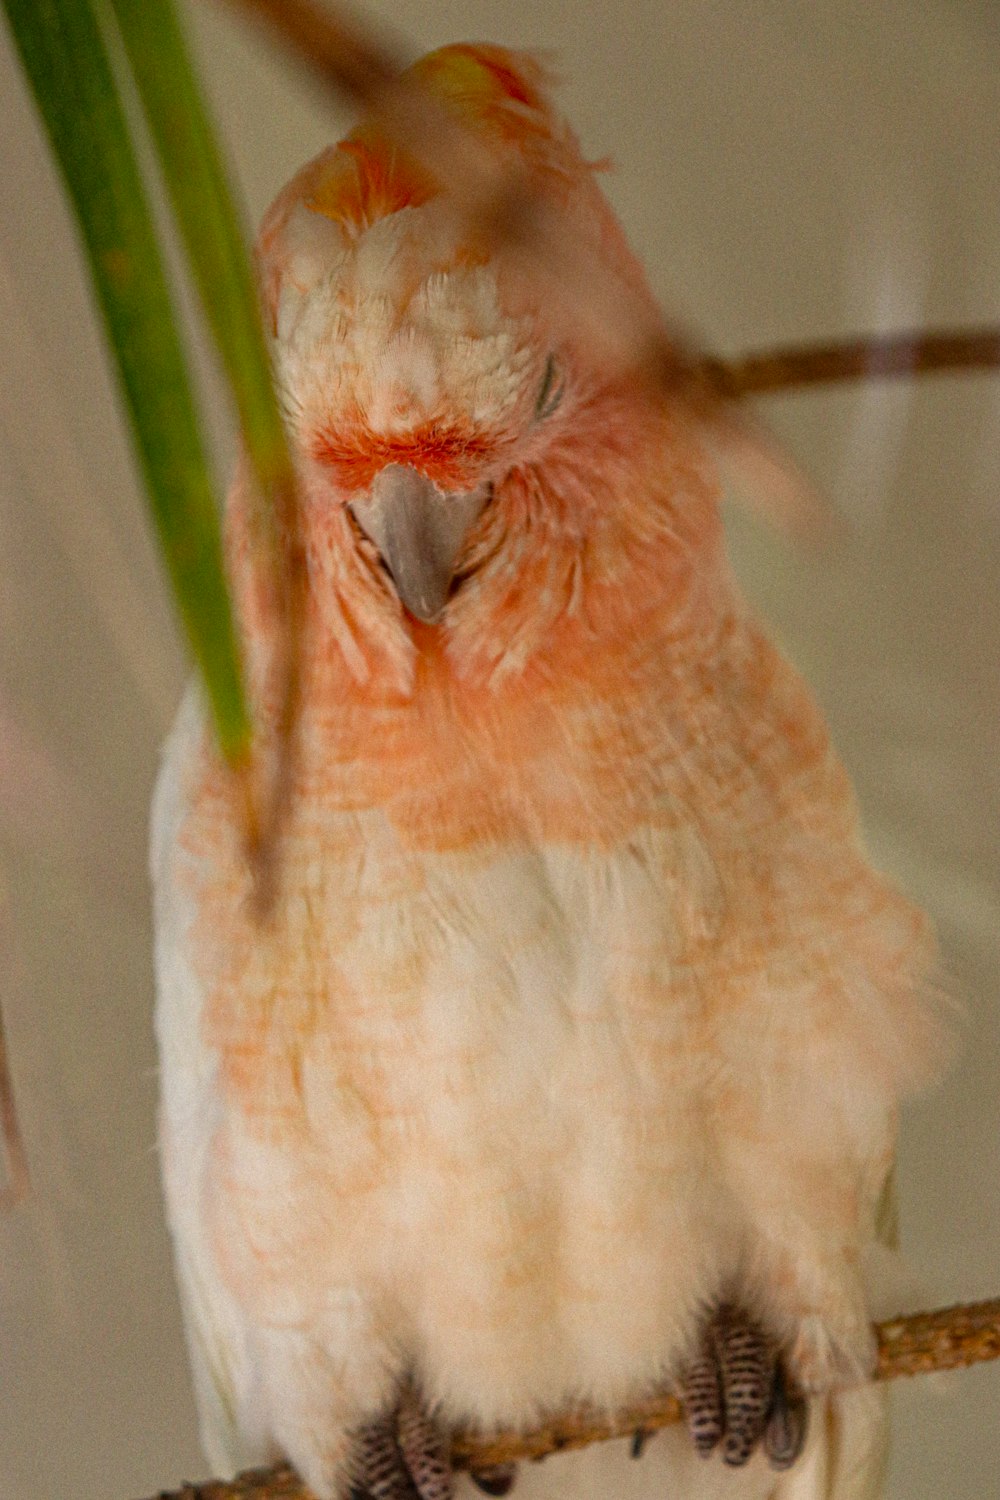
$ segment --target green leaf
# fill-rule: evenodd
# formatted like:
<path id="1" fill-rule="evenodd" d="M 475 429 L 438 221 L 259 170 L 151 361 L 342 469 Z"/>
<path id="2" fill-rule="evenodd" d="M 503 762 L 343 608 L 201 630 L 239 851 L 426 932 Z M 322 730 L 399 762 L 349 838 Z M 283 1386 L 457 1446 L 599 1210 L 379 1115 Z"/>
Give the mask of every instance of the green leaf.
<path id="1" fill-rule="evenodd" d="M 109 0 L 131 65 L 203 307 L 232 388 L 248 448 L 264 494 L 293 481 L 293 471 L 272 380 L 254 280 L 227 179 L 172 0 Z"/>
<path id="2" fill-rule="evenodd" d="M 247 758 L 251 731 L 232 610 L 224 569 L 218 512 L 184 354 L 158 243 L 97 11 L 91 0 L 2 0 L 81 229 L 94 288 L 116 362 L 151 507 L 182 619 L 205 685 L 222 752 L 234 764 Z M 152 14 L 158 0 L 144 0 Z"/>

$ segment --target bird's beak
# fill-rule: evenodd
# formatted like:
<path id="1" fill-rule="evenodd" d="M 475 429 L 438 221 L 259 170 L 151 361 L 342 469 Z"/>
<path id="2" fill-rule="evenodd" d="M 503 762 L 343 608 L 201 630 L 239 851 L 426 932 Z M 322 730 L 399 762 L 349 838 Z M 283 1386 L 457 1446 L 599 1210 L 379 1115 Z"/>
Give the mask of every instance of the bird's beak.
<path id="1" fill-rule="evenodd" d="M 485 485 L 467 493 L 445 493 L 410 466 L 390 463 L 379 472 L 366 495 L 352 499 L 351 510 L 362 531 L 376 545 L 405 608 L 416 618 L 429 624 L 437 620 L 445 607 L 462 543 L 489 498 L 489 487 Z"/>

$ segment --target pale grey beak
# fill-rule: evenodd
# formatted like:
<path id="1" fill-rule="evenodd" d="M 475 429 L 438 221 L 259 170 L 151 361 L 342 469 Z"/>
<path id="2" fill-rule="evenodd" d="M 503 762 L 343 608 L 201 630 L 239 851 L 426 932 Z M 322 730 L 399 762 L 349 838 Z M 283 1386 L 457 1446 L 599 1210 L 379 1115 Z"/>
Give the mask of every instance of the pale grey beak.
<path id="1" fill-rule="evenodd" d="M 418 619 L 431 624 L 439 618 L 447 601 L 459 553 L 467 534 L 490 497 L 488 484 L 466 493 L 443 493 L 433 482 L 407 465 L 389 464 L 379 472 L 366 495 L 352 499 L 351 508 L 359 527 L 378 549 L 406 609 Z"/>

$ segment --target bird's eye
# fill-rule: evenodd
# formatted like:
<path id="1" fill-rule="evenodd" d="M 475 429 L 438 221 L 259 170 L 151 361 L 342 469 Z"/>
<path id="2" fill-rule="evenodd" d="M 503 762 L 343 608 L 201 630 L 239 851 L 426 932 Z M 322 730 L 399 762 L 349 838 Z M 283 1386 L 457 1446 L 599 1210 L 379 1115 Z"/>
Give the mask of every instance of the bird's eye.
<path id="1" fill-rule="evenodd" d="M 537 421 L 548 417 L 556 410 L 563 396 L 563 383 L 553 355 L 547 361 L 540 390 L 536 400 L 535 415 Z"/>

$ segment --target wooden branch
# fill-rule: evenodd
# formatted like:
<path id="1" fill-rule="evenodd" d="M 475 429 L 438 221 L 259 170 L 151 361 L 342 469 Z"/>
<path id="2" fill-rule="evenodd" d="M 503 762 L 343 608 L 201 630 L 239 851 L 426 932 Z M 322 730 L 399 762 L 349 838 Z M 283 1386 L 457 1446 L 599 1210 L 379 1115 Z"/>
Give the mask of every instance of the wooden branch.
<path id="1" fill-rule="evenodd" d="M 780 350 L 729 361 L 709 356 L 654 308 L 641 290 L 613 284 L 599 274 L 560 211 L 511 155 L 495 151 L 481 134 L 467 129 L 443 103 L 403 74 L 403 63 L 342 6 L 312 0 L 224 0 L 232 9 L 267 26 L 273 36 L 340 94 L 371 114 L 447 191 L 448 199 L 475 237 L 518 257 L 518 273 L 537 284 L 540 297 L 593 345 L 595 361 L 608 371 L 628 372 L 685 406 L 716 438 L 716 448 L 743 499 L 786 532 L 821 534 L 827 529 L 830 509 L 789 455 L 781 450 L 765 427 L 737 409 L 735 398 L 824 381 L 947 368 L 993 368 L 1000 365 L 1000 333 L 994 328 L 971 334 L 864 339 L 810 349 Z"/>
<path id="2" fill-rule="evenodd" d="M 491 144 L 481 133 L 467 128 L 450 108 L 404 72 L 404 63 L 342 7 L 309 0 L 224 0 L 234 10 L 267 26 L 273 36 L 340 94 L 375 117 L 386 134 L 406 150 L 435 181 L 446 186 L 448 199 L 475 236 L 517 255 L 519 273 L 536 282 L 549 305 L 561 307 L 568 324 L 590 338 L 605 368 L 631 371 L 706 413 L 723 411 L 723 402 L 703 369 L 701 355 L 681 334 L 667 326 L 641 289 L 626 289 L 594 274 L 594 264 L 560 210 L 512 154 Z"/>
<path id="3" fill-rule="evenodd" d="M 771 350 L 728 359 L 705 357 L 700 364 L 706 380 L 723 398 L 733 399 L 820 384 L 946 372 L 1000 369 L 1000 326 L 932 333 L 922 332 L 862 336 L 855 339 Z"/>
<path id="4" fill-rule="evenodd" d="M 1000 1298 L 899 1318 L 876 1325 L 878 1352 L 874 1378 L 879 1380 L 959 1368 L 1000 1357 Z M 452 1463 L 459 1470 L 476 1470 L 523 1460 L 537 1460 L 557 1452 L 606 1440 L 629 1437 L 637 1432 L 650 1433 L 681 1419 L 681 1406 L 675 1395 L 663 1394 L 633 1403 L 613 1418 L 583 1408 L 560 1414 L 529 1433 L 505 1431 L 487 1435 L 464 1431 L 452 1434 Z M 229 1483 L 214 1480 L 159 1494 L 158 1500 L 310 1500 L 310 1493 L 287 1465 L 271 1469 L 248 1471 Z"/>
<path id="5" fill-rule="evenodd" d="M 27 1157 L 17 1111 L 3 1021 L 2 1007 L 0 1009 L 0 1133 L 5 1155 L 5 1170 L 0 1176 L 6 1178 L 0 1190 L 0 1213 L 10 1209 L 27 1197 L 30 1187 L 30 1176 Z"/>
<path id="6" fill-rule="evenodd" d="M 543 267 L 548 255 L 551 276 L 563 285 L 590 269 L 574 263 L 573 236 L 559 234 L 557 218 L 526 181 L 429 94 L 402 76 L 404 64 L 343 8 L 310 0 L 225 0 L 237 11 L 264 23 L 279 40 L 341 94 L 373 114 L 442 183 L 476 228 L 488 230 L 495 241 L 514 241 L 530 249 Z M 872 335 L 843 341 L 756 353 L 728 360 L 705 355 L 622 298 L 616 332 L 631 336 L 630 361 L 675 393 L 725 400 L 821 383 L 933 372 L 1000 368 L 1000 327 L 957 332 Z M 587 292 L 576 312 L 591 321 L 587 309 L 598 294 L 597 321 L 604 322 L 608 309 L 589 275 L 580 282 Z"/>
<path id="7" fill-rule="evenodd" d="M 3 1003 L 0 999 L 0 1148 L 0 1214 L 13 1208 L 27 1196 L 30 1190 L 30 1173 L 24 1139 L 20 1126 L 4 1022 Z M 8 928 L 5 890 L 0 886 L 0 948 L 3 952 L 9 988 L 13 976 L 15 984 L 19 977 L 12 937 Z"/>

